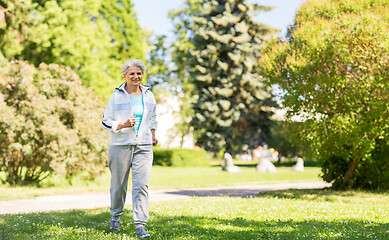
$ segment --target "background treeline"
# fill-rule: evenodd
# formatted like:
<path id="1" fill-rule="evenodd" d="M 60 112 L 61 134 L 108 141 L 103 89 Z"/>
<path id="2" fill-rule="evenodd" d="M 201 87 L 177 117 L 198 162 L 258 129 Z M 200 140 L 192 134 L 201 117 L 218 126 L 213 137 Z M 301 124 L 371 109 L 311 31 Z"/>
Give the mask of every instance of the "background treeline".
<path id="1" fill-rule="evenodd" d="M 113 1 L 67 0 L 56 1 L 2 0 L 0 4 L 0 88 L 1 169 L 6 175 L 5 180 L 12 184 L 24 184 L 39 181 L 53 172 L 62 172 L 68 177 L 80 173 L 93 178 L 105 165 L 107 137 L 100 128 L 100 120 L 105 101 L 115 87 L 123 81 L 118 71 L 124 61 L 130 58 L 138 58 L 147 62 L 151 84 L 178 85 L 183 94 L 178 135 L 193 133 L 198 146 L 216 155 L 222 152 L 239 153 L 245 146 L 254 147 L 259 144 L 268 144 L 287 157 L 298 156 L 319 160 L 323 179 L 340 188 L 389 189 L 389 169 L 388 40 L 389 29 L 388 0 L 348 0 L 308 1 L 302 5 L 286 36 L 270 38 L 276 31 L 267 26 L 253 21 L 251 13 L 266 11 L 272 8 L 250 4 L 243 0 L 187 0 L 183 8 L 171 12 L 170 16 L 176 28 L 175 41 L 167 47 L 164 36 L 157 36 L 154 45 L 148 41 L 149 35 L 139 27 L 130 0 Z M 184 150 L 156 150 L 156 165 L 161 158 L 161 165 L 184 165 Z M 281 107 L 287 112 L 282 122 L 274 118 L 274 112 Z M 274 97 L 274 85 L 281 89 L 278 102 Z M 192 155 L 201 156 L 205 152 L 199 151 Z"/>
<path id="2" fill-rule="evenodd" d="M 129 57 L 144 60 L 148 45 L 146 32 L 140 28 L 130 0 L 117 1 L 113 0 L 62 0 L 58 1 L 48 0 L 0 0 L 2 19 L 0 23 L 0 61 L 4 63 L 13 59 L 23 59 L 36 66 L 43 62 L 47 64 L 53 63 L 71 67 L 81 78 L 84 85 L 91 86 L 97 94 L 105 99 L 111 94 L 112 90 L 123 81 L 122 76 L 116 72 Z"/>

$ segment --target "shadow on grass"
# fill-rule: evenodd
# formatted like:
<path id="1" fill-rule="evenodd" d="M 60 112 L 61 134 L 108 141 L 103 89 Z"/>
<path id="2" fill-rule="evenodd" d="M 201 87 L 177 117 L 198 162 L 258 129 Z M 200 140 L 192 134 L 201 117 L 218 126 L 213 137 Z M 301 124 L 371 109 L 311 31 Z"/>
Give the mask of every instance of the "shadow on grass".
<path id="1" fill-rule="evenodd" d="M 187 196 L 206 197 L 221 197 L 225 196 L 230 197 L 240 197 L 244 198 L 260 196 L 265 196 L 281 198 L 296 198 L 296 196 L 313 195 L 318 195 L 318 196 L 334 194 L 334 191 L 330 190 L 330 188 L 314 188 L 314 186 L 310 189 L 295 189 L 290 191 L 286 190 L 275 191 L 274 189 L 279 189 L 281 184 L 270 184 L 249 188 L 236 186 L 232 188 L 226 187 L 220 187 L 216 189 L 205 188 L 203 189 L 187 189 L 171 191 L 166 191 L 167 194 Z M 303 187 L 305 186 L 297 184 L 290 183 L 289 186 L 286 182 L 282 187 L 294 189 L 295 188 Z M 323 185 L 317 186 L 322 187 Z"/>
<path id="2" fill-rule="evenodd" d="M 248 162 L 242 161 L 234 161 L 234 165 L 243 168 L 256 168 L 256 167 L 260 161 L 261 160 L 257 160 L 255 161 L 246 161 Z M 276 161 L 271 162 L 277 167 L 291 167 L 296 164 L 296 160 L 294 160 L 288 159 L 290 160 L 285 160 L 280 162 Z M 305 160 L 304 163 L 304 167 L 321 167 L 319 163 L 317 161 L 311 160 Z M 220 163 L 215 163 L 210 166 L 214 167 L 221 167 Z"/>
<path id="3" fill-rule="evenodd" d="M 252 161 L 248 162 L 244 162 L 238 161 L 240 162 L 234 162 L 234 165 L 242 168 L 256 168 L 257 164 L 258 164 L 258 162 L 254 162 Z M 214 163 L 209 167 L 216 168 L 221 168 L 221 164 L 219 163 Z"/>
<path id="4" fill-rule="evenodd" d="M 286 221 L 279 220 L 261 221 L 248 220 L 243 217 L 239 217 L 231 219 L 225 219 L 217 217 L 189 216 L 171 216 L 152 212 L 148 227 L 149 232 L 153 235 L 153 239 L 319 239 L 365 239 L 369 237 L 384 239 L 389 236 L 386 232 L 389 224 L 383 224 L 366 221 L 358 221 L 351 218 L 346 221 L 332 221 L 328 222 L 311 220 L 301 221 L 290 220 Z M 125 239 L 136 239 L 133 233 L 135 229 L 131 223 L 132 215 L 127 213 L 122 218 L 121 232 L 112 233 L 109 229 L 109 222 L 110 216 L 107 208 L 102 209 L 63 211 L 59 212 L 7 215 L 0 215 L 0 239 Z"/>
<path id="5" fill-rule="evenodd" d="M 166 192 L 167 194 L 178 195 L 186 196 L 207 197 L 220 197 L 224 196 L 233 197 L 243 197 L 241 198 L 253 197 L 257 196 L 259 190 L 255 189 L 236 189 L 221 188 L 221 189 L 212 190 L 214 189 L 195 190 L 197 189 L 189 190 L 191 189 L 185 190 L 180 190 L 176 191 Z"/>
<path id="6" fill-rule="evenodd" d="M 241 164 L 243 163 L 238 163 L 234 165 L 242 168 L 256 168 L 256 167 L 258 163 L 249 163 Z"/>
<path id="7" fill-rule="evenodd" d="M 256 197 L 266 197 L 284 199 L 293 199 L 302 200 L 321 201 L 331 202 L 340 201 L 345 202 L 358 201 L 370 201 L 375 202 L 375 194 L 380 195 L 385 195 L 385 194 L 379 192 L 373 193 L 375 192 L 351 191 L 338 191 L 328 187 L 329 188 L 311 189 L 291 189 L 261 192 Z M 389 195 L 386 195 L 386 200 L 389 200 Z"/>
<path id="8" fill-rule="evenodd" d="M 323 188 L 319 189 L 291 189 L 281 190 L 262 192 L 258 193 L 257 197 L 267 197 L 278 198 L 289 199 L 310 200 L 316 200 L 325 198 L 329 196 L 332 196 L 338 193 L 341 193 L 335 191 L 331 188 Z M 346 193 L 346 195 L 353 195 L 350 193 Z"/>

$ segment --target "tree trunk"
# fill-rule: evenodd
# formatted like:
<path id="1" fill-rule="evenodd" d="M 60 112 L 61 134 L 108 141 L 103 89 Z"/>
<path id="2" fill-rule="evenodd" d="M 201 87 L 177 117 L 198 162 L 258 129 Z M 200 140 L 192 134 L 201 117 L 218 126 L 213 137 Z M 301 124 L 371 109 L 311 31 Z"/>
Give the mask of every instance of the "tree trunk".
<path id="1" fill-rule="evenodd" d="M 346 172 L 344 176 L 343 183 L 343 184 L 346 188 L 350 188 L 350 177 L 351 179 L 355 172 L 361 160 L 361 158 L 359 157 L 355 159 L 354 159 L 349 166 L 347 171 Z"/>

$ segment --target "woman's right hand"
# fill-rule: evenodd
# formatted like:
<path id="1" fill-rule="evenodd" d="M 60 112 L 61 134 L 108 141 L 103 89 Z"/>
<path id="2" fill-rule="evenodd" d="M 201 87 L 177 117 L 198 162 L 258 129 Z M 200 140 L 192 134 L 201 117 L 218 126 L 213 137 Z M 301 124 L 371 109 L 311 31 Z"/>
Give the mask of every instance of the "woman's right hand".
<path id="1" fill-rule="evenodd" d="M 136 123 L 135 117 L 133 116 L 131 117 L 126 121 L 124 122 L 126 127 L 133 127 Z"/>
<path id="2" fill-rule="evenodd" d="M 133 127 L 135 125 L 136 121 L 134 116 L 131 117 L 127 120 L 124 122 L 120 122 L 118 125 L 117 129 L 120 130 L 118 129 Z"/>

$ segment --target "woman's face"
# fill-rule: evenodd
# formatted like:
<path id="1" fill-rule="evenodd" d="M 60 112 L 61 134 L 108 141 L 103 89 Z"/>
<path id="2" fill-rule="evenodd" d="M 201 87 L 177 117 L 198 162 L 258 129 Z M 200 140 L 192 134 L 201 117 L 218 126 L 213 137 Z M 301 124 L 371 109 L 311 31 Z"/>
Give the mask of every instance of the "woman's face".
<path id="1" fill-rule="evenodd" d="M 127 68 L 129 69 L 128 70 L 126 74 L 124 74 L 124 77 L 127 83 L 127 84 L 131 85 L 138 86 L 140 85 L 143 78 L 143 75 L 140 67 L 135 66 L 131 66 Z"/>

